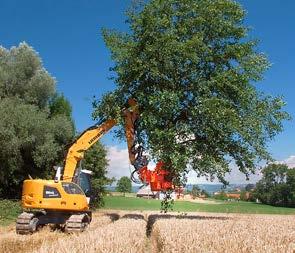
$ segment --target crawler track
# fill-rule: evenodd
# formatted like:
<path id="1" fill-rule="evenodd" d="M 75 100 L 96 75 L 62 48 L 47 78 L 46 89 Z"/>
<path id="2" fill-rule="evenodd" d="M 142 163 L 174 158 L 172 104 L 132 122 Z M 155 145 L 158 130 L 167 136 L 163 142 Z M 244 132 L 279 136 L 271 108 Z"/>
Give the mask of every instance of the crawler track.
<path id="1" fill-rule="evenodd" d="M 83 232 L 88 226 L 90 222 L 90 219 L 88 215 L 86 214 L 79 214 L 75 215 L 71 215 L 69 218 L 66 222 L 65 228 L 65 232 L 70 233 L 76 233 Z"/>
<path id="2" fill-rule="evenodd" d="M 16 223 L 16 233 L 19 234 L 30 234 L 36 231 L 38 223 L 38 218 L 32 213 L 30 213 L 24 212 L 18 216 Z"/>

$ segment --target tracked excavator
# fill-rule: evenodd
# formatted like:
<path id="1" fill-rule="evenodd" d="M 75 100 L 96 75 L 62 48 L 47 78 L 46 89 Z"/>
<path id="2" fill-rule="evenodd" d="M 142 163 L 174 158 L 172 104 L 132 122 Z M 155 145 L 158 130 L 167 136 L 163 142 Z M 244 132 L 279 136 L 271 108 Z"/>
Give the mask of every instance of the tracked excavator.
<path id="1" fill-rule="evenodd" d="M 118 123 L 113 119 L 108 119 L 85 130 L 68 148 L 63 167 L 56 167 L 56 174 L 54 180 L 32 179 L 28 179 L 23 182 L 22 197 L 22 205 L 23 211 L 18 217 L 16 223 L 16 232 L 19 234 L 31 234 L 38 230 L 39 227 L 49 224 L 53 224 L 61 227 L 64 231 L 69 233 L 76 232 L 83 232 L 91 222 L 92 214 L 89 206 L 91 195 L 91 188 L 90 181 L 91 171 L 82 169 L 79 165 L 84 156 L 84 153 L 102 137 L 106 133 Z M 126 107 L 121 110 L 125 121 L 125 133 L 127 141 L 130 162 L 134 167 L 131 177 L 134 181 L 136 173 L 140 181 L 145 184 L 150 184 L 152 191 L 166 191 L 173 188 L 172 182 L 168 171 L 164 169 L 164 163 L 158 162 L 154 170 L 148 170 L 148 159 L 143 153 L 143 146 L 136 144 L 136 123 L 139 118 L 138 103 L 133 99 L 129 99 Z"/>

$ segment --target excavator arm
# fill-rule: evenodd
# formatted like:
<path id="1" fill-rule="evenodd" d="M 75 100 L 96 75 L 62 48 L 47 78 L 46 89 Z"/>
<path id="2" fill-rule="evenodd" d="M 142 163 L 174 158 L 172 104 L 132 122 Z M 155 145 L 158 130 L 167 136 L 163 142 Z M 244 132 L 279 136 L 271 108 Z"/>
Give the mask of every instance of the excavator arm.
<path id="1" fill-rule="evenodd" d="M 74 180 L 76 169 L 78 164 L 84 157 L 84 153 L 92 146 L 106 133 L 113 127 L 118 123 L 115 119 L 108 119 L 108 120 L 90 127 L 87 129 L 71 144 L 64 161 L 64 168 L 62 178 L 63 181 L 71 182 Z M 137 103 L 134 99 L 129 99 L 126 107 L 122 111 L 125 121 L 126 134 L 128 146 L 130 163 L 131 161 L 132 165 L 135 160 L 135 154 L 131 150 L 134 142 L 135 122 L 139 115 Z"/>
<path id="2" fill-rule="evenodd" d="M 130 163 L 133 165 L 136 171 L 143 167 L 148 165 L 148 161 L 146 156 L 143 155 L 143 147 L 140 145 L 136 145 L 136 125 L 139 118 L 138 104 L 137 104 L 136 100 L 132 99 L 128 99 L 128 105 L 129 105 L 128 109 L 124 109 L 123 111 L 125 122 L 125 134 L 127 142 Z"/>
<path id="3" fill-rule="evenodd" d="M 133 175 L 136 172 L 143 183 L 150 184 L 153 191 L 158 191 L 171 189 L 173 187 L 170 179 L 168 179 L 169 172 L 163 169 L 164 165 L 162 162 L 158 162 L 155 169 L 152 171 L 148 169 L 148 159 L 143 153 L 143 147 L 140 145 L 136 145 L 136 123 L 139 118 L 139 114 L 138 105 L 135 99 L 129 99 L 126 107 L 122 111 L 125 124 L 125 132 L 127 143 L 130 163 L 134 166 L 135 170 L 132 174 L 132 178 L 134 179 Z M 74 181 L 77 164 L 84 158 L 84 152 L 97 142 L 104 134 L 117 124 L 117 121 L 113 119 L 108 119 L 102 123 L 93 126 L 87 129 L 73 142 L 68 150 L 65 160 L 62 180 L 68 182 Z"/>
<path id="4" fill-rule="evenodd" d="M 134 166 L 134 170 L 131 175 L 131 179 L 136 182 L 134 178 L 134 174 L 137 173 L 140 180 L 144 183 L 150 185 L 152 191 L 164 191 L 168 190 L 173 189 L 173 185 L 169 171 L 165 170 L 163 162 L 159 161 L 153 171 L 148 169 L 148 161 L 147 157 L 143 154 L 144 150 L 142 146 L 136 143 L 136 124 L 139 118 L 139 113 L 137 101 L 133 99 L 129 99 L 128 104 L 129 104 L 129 108 L 123 111 L 125 118 L 125 133 L 128 147 L 129 157 L 130 163 Z"/>
<path id="5" fill-rule="evenodd" d="M 93 126 L 87 129 L 73 142 L 68 150 L 65 160 L 64 164 L 63 181 L 67 181 L 69 182 L 73 181 L 77 164 L 82 160 L 84 156 L 84 152 L 90 148 L 93 145 L 107 132 L 116 124 L 116 120 L 110 118 L 101 124 Z"/>

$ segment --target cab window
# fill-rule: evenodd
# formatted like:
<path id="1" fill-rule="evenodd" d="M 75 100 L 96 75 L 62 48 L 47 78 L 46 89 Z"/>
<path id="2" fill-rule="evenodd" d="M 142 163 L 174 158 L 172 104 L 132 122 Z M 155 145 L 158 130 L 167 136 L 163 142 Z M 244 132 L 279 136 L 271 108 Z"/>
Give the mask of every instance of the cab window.
<path id="1" fill-rule="evenodd" d="M 71 194 L 78 194 L 82 195 L 84 194 L 80 187 L 77 185 L 73 183 L 67 183 L 63 182 L 62 185 L 62 186 L 66 193 Z"/>

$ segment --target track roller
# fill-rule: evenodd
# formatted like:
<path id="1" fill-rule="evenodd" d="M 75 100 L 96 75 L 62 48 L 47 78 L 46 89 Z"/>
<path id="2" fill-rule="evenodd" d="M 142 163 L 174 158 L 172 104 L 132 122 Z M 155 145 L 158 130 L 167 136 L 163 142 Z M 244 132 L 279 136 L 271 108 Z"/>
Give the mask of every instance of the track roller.
<path id="1" fill-rule="evenodd" d="M 31 213 L 24 212 L 18 216 L 16 223 L 16 233 L 19 234 L 31 234 L 38 230 L 39 220 L 33 213 Z"/>
<path id="2" fill-rule="evenodd" d="M 72 214 L 66 222 L 65 228 L 65 232 L 70 233 L 77 233 L 82 232 L 86 229 L 89 224 L 91 220 L 91 219 L 88 214 L 84 213 L 84 214 Z"/>

